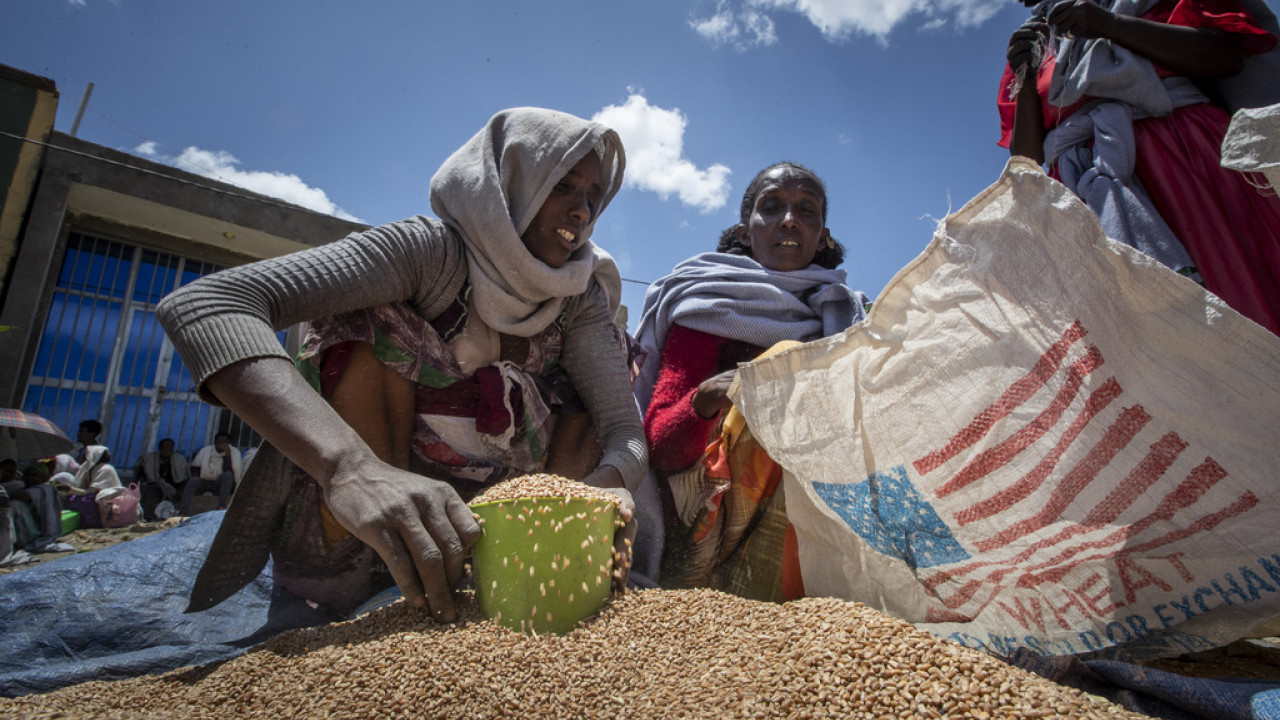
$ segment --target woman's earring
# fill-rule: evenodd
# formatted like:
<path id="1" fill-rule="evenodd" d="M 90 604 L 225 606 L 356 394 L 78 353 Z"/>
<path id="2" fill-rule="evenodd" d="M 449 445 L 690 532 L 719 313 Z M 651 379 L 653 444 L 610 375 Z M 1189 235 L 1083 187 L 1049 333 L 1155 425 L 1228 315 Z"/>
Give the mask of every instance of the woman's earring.
<path id="1" fill-rule="evenodd" d="M 835 249 L 835 242 L 832 236 L 828 235 L 826 240 L 826 244 L 827 248 L 831 249 Z"/>

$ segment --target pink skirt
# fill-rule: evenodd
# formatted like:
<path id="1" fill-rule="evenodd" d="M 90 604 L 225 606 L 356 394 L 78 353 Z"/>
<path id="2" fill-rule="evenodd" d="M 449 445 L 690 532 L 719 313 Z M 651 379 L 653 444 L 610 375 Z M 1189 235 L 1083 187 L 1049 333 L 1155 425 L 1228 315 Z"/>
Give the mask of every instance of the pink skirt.
<path id="1" fill-rule="evenodd" d="M 1184 245 L 1197 266 L 1207 288 L 1233 308 L 1280 336 L 1280 199 L 1261 174 L 1235 172 L 1220 166 L 1220 146 L 1230 119 L 1225 111 L 1208 103 L 1181 108 L 1168 117 L 1144 119 L 1135 123 L 1137 161 L 1136 174 L 1162 216 Z"/>

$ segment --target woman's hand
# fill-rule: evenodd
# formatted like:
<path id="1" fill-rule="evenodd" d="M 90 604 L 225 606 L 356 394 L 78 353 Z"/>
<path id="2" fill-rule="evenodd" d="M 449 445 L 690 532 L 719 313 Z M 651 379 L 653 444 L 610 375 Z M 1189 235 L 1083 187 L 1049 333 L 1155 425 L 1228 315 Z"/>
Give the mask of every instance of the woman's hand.
<path id="1" fill-rule="evenodd" d="M 1045 41 L 1048 35 L 1048 24 L 1037 20 L 1031 20 L 1021 26 L 1011 35 L 1006 55 L 1009 66 L 1017 74 L 1024 66 L 1031 65 L 1033 73 L 1038 69 Z"/>
<path id="2" fill-rule="evenodd" d="M 629 491 L 621 487 L 601 488 L 619 497 L 619 512 L 624 525 L 615 532 L 612 552 L 613 566 L 611 584 L 613 593 L 620 595 L 625 592 L 633 559 L 632 547 L 638 528 L 634 515 L 635 505 L 633 497 Z"/>
<path id="3" fill-rule="evenodd" d="M 287 360 L 271 356 L 240 361 L 208 377 L 207 387 L 232 410 L 318 482 L 324 493 L 325 502 L 336 521 L 358 538 L 373 548 L 387 565 L 407 601 L 419 607 L 427 603 L 438 621 L 451 622 L 456 617 L 452 589 L 462 573 L 462 558 L 482 532 L 470 510 L 447 484 L 385 464 L 347 422 L 307 384 Z"/>
<path id="4" fill-rule="evenodd" d="M 629 578 L 629 573 L 632 563 L 632 545 L 637 533 L 638 526 L 634 516 L 635 503 L 630 491 L 625 488 L 620 473 L 611 466 L 605 465 L 599 467 L 582 481 L 619 497 L 618 509 L 624 525 L 615 532 L 613 547 L 613 558 L 614 564 L 611 581 L 613 592 L 619 594 L 624 592 Z"/>
<path id="5" fill-rule="evenodd" d="M 736 375 L 736 369 L 726 371 L 712 377 L 700 383 L 692 398 L 692 404 L 695 412 L 700 418 L 709 419 L 732 407 L 732 402 L 728 396 L 727 392 Z"/>
<path id="6" fill-rule="evenodd" d="M 1048 22 L 1061 34 L 1068 37 L 1093 38 L 1112 38 L 1117 16 L 1113 13 L 1088 0 L 1073 0 L 1056 4 L 1047 17 Z"/>
<path id="7" fill-rule="evenodd" d="M 1015 112 L 1009 147 L 1011 155 L 1027 157 L 1040 164 L 1044 161 L 1043 142 L 1045 133 L 1043 117 L 1038 89 L 1038 77 L 1045 50 L 1049 28 L 1046 23 L 1033 18 L 1025 23 L 1012 34 L 1006 53 L 1007 60 L 1016 79 Z"/>
<path id="8" fill-rule="evenodd" d="M 420 607 L 425 602 L 440 621 L 450 622 L 456 617 L 452 591 L 462 577 L 464 559 L 481 534 L 481 529 L 469 508 L 447 483 L 397 469 L 372 457 L 355 467 L 338 469 L 326 485 L 325 502 L 336 520 L 358 538 L 373 548 L 387 565 L 407 601 Z"/>

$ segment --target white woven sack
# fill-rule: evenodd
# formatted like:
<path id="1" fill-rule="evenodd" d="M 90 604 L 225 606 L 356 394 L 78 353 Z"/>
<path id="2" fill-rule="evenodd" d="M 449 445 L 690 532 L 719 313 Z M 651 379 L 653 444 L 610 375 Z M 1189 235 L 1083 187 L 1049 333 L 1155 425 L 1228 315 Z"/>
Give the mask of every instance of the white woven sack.
<path id="1" fill-rule="evenodd" d="M 786 470 L 787 512 L 797 529 L 806 593 L 857 600 L 967 644 L 1008 655 L 1021 646 L 1045 654 L 1085 653 L 1122 643 L 1135 654 L 1167 654 L 1201 649 L 1241 637 L 1280 611 L 1280 340 L 1190 281 L 1105 236 L 1089 209 L 1030 161 L 1014 158 L 996 183 L 940 224 L 926 251 L 890 281 L 865 322 L 845 332 L 742 367 L 733 397 L 759 441 Z"/>
<path id="2" fill-rule="evenodd" d="M 1280 104 L 1237 111 L 1233 116 L 1221 148 L 1221 163 L 1224 167 L 1242 172 L 1262 172 L 1266 177 L 1271 188 L 1264 190 L 1274 194 L 1280 186 Z"/>

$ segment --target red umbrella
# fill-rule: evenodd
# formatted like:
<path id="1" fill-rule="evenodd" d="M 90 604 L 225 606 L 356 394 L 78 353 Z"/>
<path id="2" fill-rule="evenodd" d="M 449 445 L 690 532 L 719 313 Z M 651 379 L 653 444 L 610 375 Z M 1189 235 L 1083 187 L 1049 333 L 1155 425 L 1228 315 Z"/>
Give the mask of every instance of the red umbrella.
<path id="1" fill-rule="evenodd" d="M 18 461 L 49 457 L 70 450 L 75 444 L 56 425 L 42 416 L 13 409 L 0 408 L 0 459 L 12 458 Z"/>

